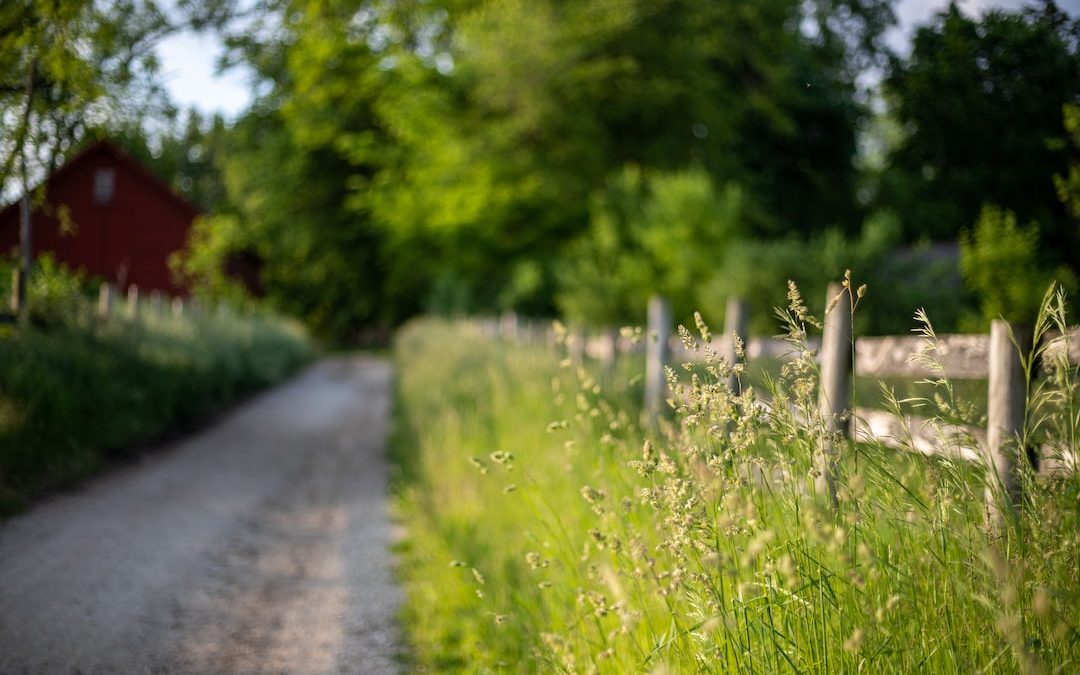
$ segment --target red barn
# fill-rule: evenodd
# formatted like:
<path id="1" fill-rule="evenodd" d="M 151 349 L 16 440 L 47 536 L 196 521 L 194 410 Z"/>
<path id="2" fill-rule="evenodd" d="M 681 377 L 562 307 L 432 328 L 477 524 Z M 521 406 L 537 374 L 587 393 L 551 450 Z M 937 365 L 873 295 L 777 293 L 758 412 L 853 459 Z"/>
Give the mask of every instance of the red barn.
<path id="1" fill-rule="evenodd" d="M 142 290 L 157 290 L 172 295 L 184 295 L 187 291 L 175 283 L 167 261 L 172 253 L 183 248 L 193 220 L 199 213 L 198 209 L 172 192 L 167 184 L 153 175 L 134 159 L 107 141 L 99 141 L 86 148 L 48 178 L 46 188 L 49 208 L 34 211 L 32 243 L 35 256 L 48 251 L 69 268 L 116 283 L 123 292 L 132 283 Z M 0 212 L 0 255 L 19 249 L 19 204 L 15 203 Z M 70 211 L 72 226 L 64 232 L 56 212 L 63 205 Z"/>

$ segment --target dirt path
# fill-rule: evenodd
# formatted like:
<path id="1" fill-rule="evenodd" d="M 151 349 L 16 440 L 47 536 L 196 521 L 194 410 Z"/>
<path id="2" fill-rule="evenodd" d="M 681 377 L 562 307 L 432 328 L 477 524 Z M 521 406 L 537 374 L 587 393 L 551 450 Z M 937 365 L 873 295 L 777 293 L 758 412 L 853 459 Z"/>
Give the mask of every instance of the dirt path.
<path id="1" fill-rule="evenodd" d="M 399 595 L 392 583 L 389 552 L 390 527 L 385 514 L 386 463 L 384 457 L 390 402 L 390 367 L 385 362 L 351 355 L 323 361 L 292 382 L 256 398 L 208 430 L 0 526 L 0 673 L 158 673 L 255 674 L 393 673 L 399 643 L 394 618 Z"/>

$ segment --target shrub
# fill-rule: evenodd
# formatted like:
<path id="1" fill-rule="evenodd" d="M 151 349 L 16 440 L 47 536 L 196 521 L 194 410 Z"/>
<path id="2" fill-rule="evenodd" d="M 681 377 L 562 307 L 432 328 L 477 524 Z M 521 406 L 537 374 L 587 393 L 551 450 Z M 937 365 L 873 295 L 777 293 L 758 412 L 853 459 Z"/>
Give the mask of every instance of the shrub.
<path id="1" fill-rule="evenodd" d="M 672 301 L 677 316 L 688 315 L 698 303 L 697 290 L 703 280 L 715 274 L 717 261 L 744 237 L 752 212 L 739 185 L 731 184 L 717 189 L 706 172 L 694 169 L 668 173 L 648 173 L 633 165 L 609 179 L 606 189 L 592 198 L 589 230 L 574 245 L 560 275 L 559 307 L 573 321 L 600 327 L 642 320 L 649 295 L 659 291 Z"/>
<path id="2" fill-rule="evenodd" d="M 1038 260 L 1039 227 L 1034 222 L 1026 227 L 1018 225 L 1015 214 L 991 205 L 985 205 L 973 232 L 963 231 L 960 238 L 962 271 L 965 281 L 977 295 L 983 324 L 998 318 L 1017 323 L 1032 325 L 1038 313 L 1044 290 L 1053 280 L 1073 292 L 1076 288 L 1076 278 L 1070 269 L 1064 266 L 1053 270 L 1046 270 Z"/>
<path id="3" fill-rule="evenodd" d="M 75 482 L 128 452 L 133 446 L 185 426 L 255 390 L 280 380 L 310 357 L 310 347 L 300 327 L 269 316 L 239 315 L 223 310 L 183 316 L 161 315 L 146 311 L 133 320 L 122 315 L 99 320 L 86 305 L 68 310 L 69 303 L 77 302 L 66 276 L 39 264 L 40 275 L 31 288 L 49 290 L 33 299 L 48 297 L 58 285 L 59 305 L 41 304 L 56 321 L 7 328 L 0 336 L 0 515 L 19 509 L 29 497 Z"/>

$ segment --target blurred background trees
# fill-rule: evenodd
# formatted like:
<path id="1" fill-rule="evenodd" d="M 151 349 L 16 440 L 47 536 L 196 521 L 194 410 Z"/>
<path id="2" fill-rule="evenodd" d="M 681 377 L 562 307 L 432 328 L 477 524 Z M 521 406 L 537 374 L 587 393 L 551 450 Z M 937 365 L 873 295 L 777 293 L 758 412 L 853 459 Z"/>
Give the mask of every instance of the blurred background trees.
<path id="1" fill-rule="evenodd" d="M 95 129 L 117 136 L 211 214 L 198 226 L 191 249 L 176 265 L 203 293 L 251 298 L 299 316 L 325 338 L 344 341 L 381 333 L 417 312 L 517 311 L 567 317 L 591 325 L 638 322 L 650 291 L 670 293 L 681 317 L 699 307 L 714 324 L 731 293 L 750 298 L 765 331 L 786 277 L 804 283 L 812 301 L 826 278 L 850 268 L 872 287 L 862 330 L 903 332 L 914 307 L 931 302 L 940 328 L 975 324 L 999 302 L 991 297 L 1001 285 L 960 270 L 990 259 L 1013 279 L 1029 264 L 1067 281 L 1078 268 L 1076 105 L 1080 104 L 1080 27 L 1053 3 L 971 17 L 951 5 L 916 30 L 909 55 L 891 53 L 883 38 L 894 22 L 892 0 L 268 0 L 246 3 L 183 2 L 183 9 L 224 34 L 231 60 L 252 66 L 257 95 L 249 111 L 228 125 L 220 119 L 104 116 Z M 1014 233 L 1037 232 L 1031 259 L 987 256 L 990 227 L 1014 221 Z M 238 257 L 258 265 L 259 288 L 244 288 L 227 273 Z"/>
<path id="2" fill-rule="evenodd" d="M 947 240 L 972 230 L 974 234 L 965 238 L 965 275 L 969 281 L 991 274 L 1003 283 L 974 282 L 973 288 L 995 309 L 1003 300 L 985 295 L 1012 285 L 1012 294 L 1038 277 L 1043 291 L 1053 273 L 1034 272 L 1066 266 L 1058 276 L 1065 281 L 1080 264 L 1080 226 L 1056 191 L 1054 177 L 1068 173 L 1076 161 L 1076 149 L 1065 141 L 1064 106 L 1076 103 L 1080 90 L 1080 26 L 1049 2 L 1040 8 L 1014 13 L 993 12 L 978 20 L 963 15 L 954 4 L 928 25 L 917 30 L 910 59 L 891 62 L 884 92 L 905 135 L 890 157 L 890 164 L 881 177 L 880 201 L 903 214 L 905 236 Z M 1005 257 L 981 255 L 995 242 Z M 999 270 L 978 272 L 975 267 L 992 260 Z M 1032 242 L 1018 247 L 1010 258 L 1008 243 Z"/>

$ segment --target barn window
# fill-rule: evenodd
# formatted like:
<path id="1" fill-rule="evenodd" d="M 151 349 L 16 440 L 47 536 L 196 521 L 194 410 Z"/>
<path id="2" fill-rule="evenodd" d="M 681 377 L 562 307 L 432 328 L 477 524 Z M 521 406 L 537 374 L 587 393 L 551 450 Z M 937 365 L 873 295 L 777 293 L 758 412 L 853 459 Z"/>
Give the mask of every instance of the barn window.
<path id="1" fill-rule="evenodd" d="M 94 176 L 93 196 L 95 204 L 104 205 L 112 202 L 115 190 L 116 174 L 114 168 L 100 168 L 95 171 Z"/>

